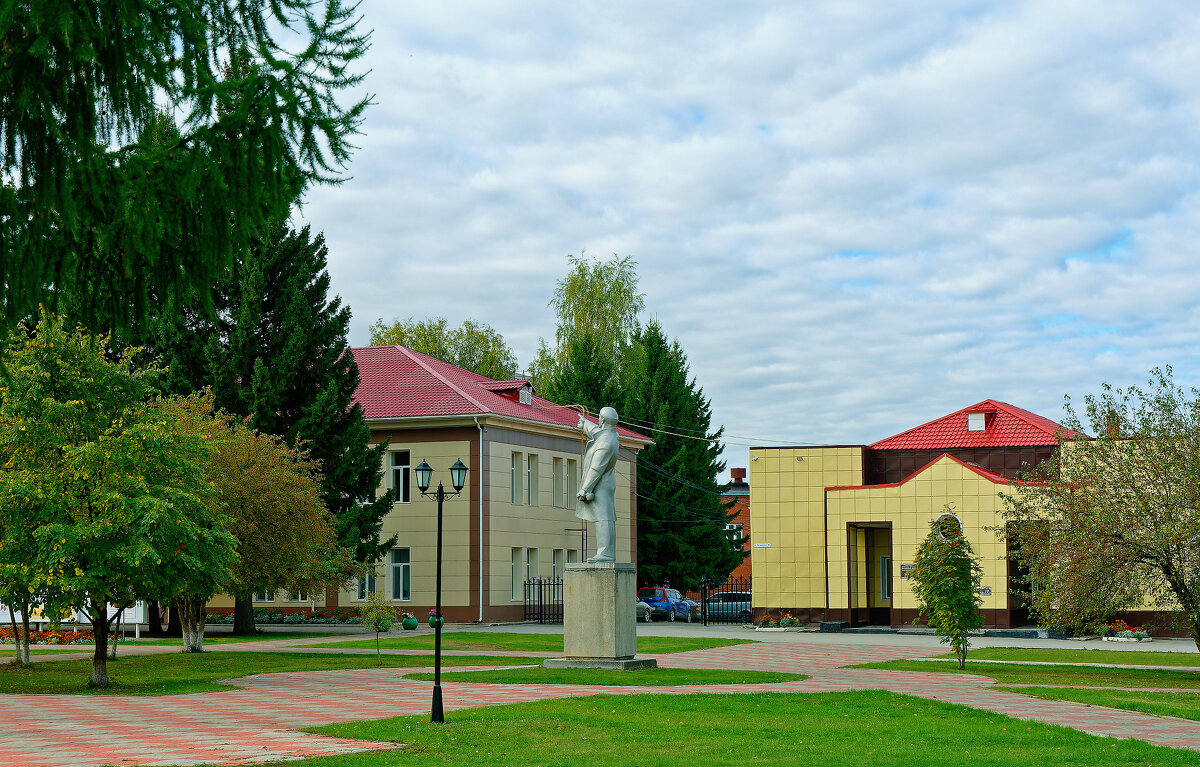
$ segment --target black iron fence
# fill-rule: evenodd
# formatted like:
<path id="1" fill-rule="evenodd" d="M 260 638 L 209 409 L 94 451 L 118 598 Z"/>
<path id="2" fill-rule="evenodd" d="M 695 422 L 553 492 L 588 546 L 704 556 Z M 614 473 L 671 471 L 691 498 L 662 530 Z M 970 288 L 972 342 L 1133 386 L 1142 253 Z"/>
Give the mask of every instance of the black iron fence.
<path id="1" fill-rule="evenodd" d="M 701 621 L 706 625 L 711 622 L 732 623 L 749 623 L 752 617 L 752 582 L 750 578 L 738 577 L 721 582 L 702 579 L 700 590 Z"/>
<path id="2" fill-rule="evenodd" d="M 524 620 L 542 623 L 563 623 L 563 580 L 560 576 L 556 578 L 538 578 L 525 581 L 524 586 Z"/>

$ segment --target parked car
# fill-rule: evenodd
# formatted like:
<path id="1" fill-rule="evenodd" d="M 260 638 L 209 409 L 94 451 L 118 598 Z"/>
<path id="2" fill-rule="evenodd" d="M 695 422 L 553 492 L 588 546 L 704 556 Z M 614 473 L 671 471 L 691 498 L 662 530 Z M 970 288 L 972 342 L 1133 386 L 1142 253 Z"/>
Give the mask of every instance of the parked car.
<path id="1" fill-rule="evenodd" d="M 707 619 L 713 621 L 739 622 L 746 623 L 751 621 L 752 609 L 751 591 L 729 591 L 711 595 L 705 601 L 705 607 L 707 614 Z"/>
<path id="2" fill-rule="evenodd" d="M 650 605 L 635 598 L 635 621 L 650 622 L 651 620 L 653 611 Z"/>
<path id="3" fill-rule="evenodd" d="M 701 607 L 700 603 L 687 597 L 684 597 L 683 601 L 687 603 L 689 610 L 689 621 L 701 621 Z"/>
<path id="4" fill-rule="evenodd" d="M 691 613 L 688 605 L 680 592 L 674 589 L 659 587 L 645 587 L 640 589 L 637 594 L 637 599 L 649 605 L 652 610 L 652 617 L 661 616 L 670 621 L 680 620 L 691 621 Z"/>

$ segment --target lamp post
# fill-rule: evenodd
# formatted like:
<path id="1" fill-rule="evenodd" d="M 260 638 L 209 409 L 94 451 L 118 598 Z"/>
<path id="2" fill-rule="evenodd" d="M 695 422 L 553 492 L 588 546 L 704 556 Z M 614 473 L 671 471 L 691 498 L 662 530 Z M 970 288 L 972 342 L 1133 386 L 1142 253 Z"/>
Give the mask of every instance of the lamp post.
<path id="1" fill-rule="evenodd" d="M 433 470 L 424 459 L 414 470 L 419 491 L 422 496 L 435 498 L 437 502 L 436 586 L 435 627 L 435 676 L 432 702 L 431 723 L 444 723 L 440 678 L 441 646 L 441 632 L 444 621 L 441 606 L 443 503 L 445 499 L 459 495 L 465 485 L 468 468 L 458 459 L 449 469 L 454 492 L 448 494 L 440 481 L 436 491 L 429 492 Z"/>

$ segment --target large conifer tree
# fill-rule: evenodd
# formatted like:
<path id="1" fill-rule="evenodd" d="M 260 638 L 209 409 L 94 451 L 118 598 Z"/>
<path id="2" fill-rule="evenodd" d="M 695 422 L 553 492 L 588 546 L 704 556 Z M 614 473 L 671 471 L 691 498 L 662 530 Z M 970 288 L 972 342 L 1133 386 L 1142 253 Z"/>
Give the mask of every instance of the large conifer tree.
<path id="1" fill-rule="evenodd" d="M 308 184 L 336 180 L 369 98 L 342 107 L 337 94 L 362 80 L 350 67 L 367 49 L 367 36 L 356 30 L 356 11 L 339 0 L 200 0 L 183 3 L 146 0 L 14 0 L 0 3 L 0 288 L 0 311 L 8 321 L 32 315 L 39 303 L 72 299 L 71 311 L 94 330 L 124 331 L 144 316 L 154 297 L 189 289 L 208 307 L 210 287 L 269 222 L 284 216 Z M 178 132 L 156 130 L 171 119 L 178 122 Z"/>
<path id="2" fill-rule="evenodd" d="M 249 418 L 254 429 L 282 437 L 290 445 L 303 447 L 322 467 L 321 496 L 334 518 L 340 544 L 355 551 L 358 562 L 374 562 L 392 542 L 379 540 L 382 520 L 391 507 L 391 495 L 373 499 L 382 477 L 384 444 L 372 446 L 361 408 L 352 400 L 360 376 L 347 342 L 350 313 L 338 297 L 328 298 L 330 279 L 326 269 L 327 252 L 322 235 L 312 236 L 307 227 L 295 232 L 285 226 L 275 226 L 267 237 L 254 243 L 217 287 L 217 319 L 211 320 L 197 307 L 171 300 L 152 328 L 154 345 L 171 371 L 170 386 L 180 394 L 212 385 L 219 408 Z M 245 611 L 249 606 L 248 595 L 241 595 Z"/>
<path id="3" fill-rule="evenodd" d="M 693 379 L 689 380 L 688 359 L 677 341 L 669 342 L 660 326 L 653 320 L 634 334 L 635 370 L 629 379 L 622 419 L 635 428 L 644 428 L 656 441 L 640 453 L 638 465 L 638 577 L 645 584 L 669 583 L 679 589 L 695 588 L 703 577 L 723 581 L 744 557 L 740 540 L 730 541 L 725 526 L 734 516 L 719 497 L 724 488 L 716 482 L 725 465 L 720 459 L 723 427 L 711 432 L 711 405 Z"/>

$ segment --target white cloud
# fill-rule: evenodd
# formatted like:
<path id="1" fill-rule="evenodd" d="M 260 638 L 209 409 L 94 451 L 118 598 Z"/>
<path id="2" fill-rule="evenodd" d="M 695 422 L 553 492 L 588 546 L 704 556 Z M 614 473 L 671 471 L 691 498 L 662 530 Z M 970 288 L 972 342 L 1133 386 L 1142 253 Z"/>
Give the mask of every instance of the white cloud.
<path id="1" fill-rule="evenodd" d="M 525 363 L 554 328 L 548 302 L 569 253 L 637 258 L 649 309 L 687 349 L 694 373 L 730 434 L 795 442 L 870 442 L 989 396 L 1057 418 L 1063 395 L 1095 391 L 1101 381 L 1139 383 L 1154 364 L 1172 363 L 1183 381 L 1197 380 L 1198 280 L 1191 255 L 1200 234 L 1200 83 L 1200 9 L 1177 3 L 972 2 L 874 3 L 509 3 L 397 4 L 364 0 L 364 22 L 375 29 L 367 88 L 376 94 L 345 186 L 312 191 L 303 216 L 329 239 L 334 287 L 354 310 L 353 342 L 362 343 L 373 319 L 433 315 L 480 319 L 502 331 Z M 728 459 L 741 465 L 745 448 L 729 448 Z"/>

